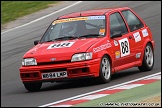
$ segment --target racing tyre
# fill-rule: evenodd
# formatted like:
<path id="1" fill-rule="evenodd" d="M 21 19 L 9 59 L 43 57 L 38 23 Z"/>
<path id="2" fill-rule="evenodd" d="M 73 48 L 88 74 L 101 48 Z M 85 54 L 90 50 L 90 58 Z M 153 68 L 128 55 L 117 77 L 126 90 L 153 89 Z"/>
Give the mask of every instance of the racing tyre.
<path id="1" fill-rule="evenodd" d="M 153 69 L 154 63 L 154 52 L 152 46 L 148 43 L 145 48 L 144 53 L 142 64 L 143 65 L 138 67 L 140 71 L 144 72 L 145 71 L 149 71 Z"/>
<path id="2" fill-rule="evenodd" d="M 31 92 L 35 91 L 39 91 L 42 85 L 42 83 L 24 83 L 25 88 L 29 91 Z"/>
<path id="3" fill-rule="evenodd" d="M 104 55 L 101 60 L 100 65 L 100 70 L 98 79 L 100 83 L 108 83 L 110 81 L 111 77 L 111 66 L 109 58 L 105 55 Z"/>

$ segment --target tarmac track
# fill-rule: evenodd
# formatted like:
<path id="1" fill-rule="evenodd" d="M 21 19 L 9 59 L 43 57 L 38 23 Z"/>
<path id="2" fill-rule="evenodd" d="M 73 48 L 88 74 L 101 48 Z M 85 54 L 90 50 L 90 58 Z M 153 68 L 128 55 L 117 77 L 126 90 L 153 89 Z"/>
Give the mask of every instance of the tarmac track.
<path id="1" fill-rule="evenodd" d="M 85 93 L 95 90 L 114 85 L 145 76 L 154 73 L 161 72 L 161 1 L 103 1 L 85 1 L 68 9 L 41 20 L 31 24 L 11 31 L 1 34 L 1 107 L 35 107 L 49 103 L 67 98 Z M 128 6 L 133 9 L 136 13 L 140 15 L 151 29 L 153 34 L 153 38 L 155 41 L 155 59 L 154 70 L 147 72 L 139 72 L 138 68 L 134 68 L 122 71 L 112 76 L 111 82 L 106 84 L 97 84 L 90 80 L 84 80 L 75 82 L 53 83 L 43 83 L 41 91 L 37 92 L 27 92 L 22 83 L 20 79 L 19 72 L 19 68 L 21 65 L 22 56 L 32 47 L 34 46 L 33 44 L 34 40 L 39 40 L 51 22 L 56 18 L 61 15 L 67 14 L 73 12 L 80 11 L 81 9 L 84 10 L 102 8 L 115 7 L 119 6 Z M 60 9 L 65 6 L 59 6 Z"/>

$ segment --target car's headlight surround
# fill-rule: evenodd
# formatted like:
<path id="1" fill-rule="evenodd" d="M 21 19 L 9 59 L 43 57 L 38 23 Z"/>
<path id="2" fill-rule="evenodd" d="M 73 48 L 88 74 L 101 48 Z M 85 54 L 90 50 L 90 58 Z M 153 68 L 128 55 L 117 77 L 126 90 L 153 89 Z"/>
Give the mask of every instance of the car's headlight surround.
<path id="1" fill-rule="evenodd" d="M 74 54 L 72 57 L 71 62 L 78 61 L 88 60 L 92 59 L 92 52 L 87 52 L 89 53 L 84 53 Z"/>
<path id="2" fill-rule="evenodd" d="M 37 65 L 36 59 L 34 58 L 26 58 L 22 60 L 22 66 L 28 66 L 33 65 Z"/>

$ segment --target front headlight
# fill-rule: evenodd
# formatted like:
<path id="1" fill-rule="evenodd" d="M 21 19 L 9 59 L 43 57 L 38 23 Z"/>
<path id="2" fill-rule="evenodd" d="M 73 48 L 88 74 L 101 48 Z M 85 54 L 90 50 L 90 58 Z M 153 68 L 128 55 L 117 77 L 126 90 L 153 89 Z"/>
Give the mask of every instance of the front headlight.
<path id="1" fill-rule="evenodd" d="M 23 59 L 22 64 L 23 66 L 36 65 L 37 65 L 36 59 L 32 58 L 25 58 L 27 59 Z"/>
<path id="2" fill-rule="evenodd" d="M 72 57 L 71 62 L 78 61 L 88 60 L 92 59 L 92 52 L 88 52 L 90 53 L 86 53 L 74 54 Z"/>

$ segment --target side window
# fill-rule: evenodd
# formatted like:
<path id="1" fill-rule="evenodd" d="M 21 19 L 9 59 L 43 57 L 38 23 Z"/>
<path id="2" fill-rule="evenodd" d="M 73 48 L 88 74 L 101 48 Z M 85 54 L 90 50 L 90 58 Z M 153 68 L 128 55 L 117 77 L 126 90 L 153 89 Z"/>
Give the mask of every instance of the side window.
<path id="1" fill-rule="evenodd" d="M 143 27 L 143 23 L 129 10 L 125 10 L 127 11 L 122 11 L 122 13 L 124 16 L 124 17 L 126 20 L 130 29 L 130 31 L 133 31 Z"/>
<path id="2" fill-rule="evenodd" d="M 122 34 L 128 33 L 128 31 L 124 22 L 120 14 L 117 12 L 118 13 L 111 14 L 110 17 L 110 37 L 114 36 L 113 35 L 121 33 Z"/>

